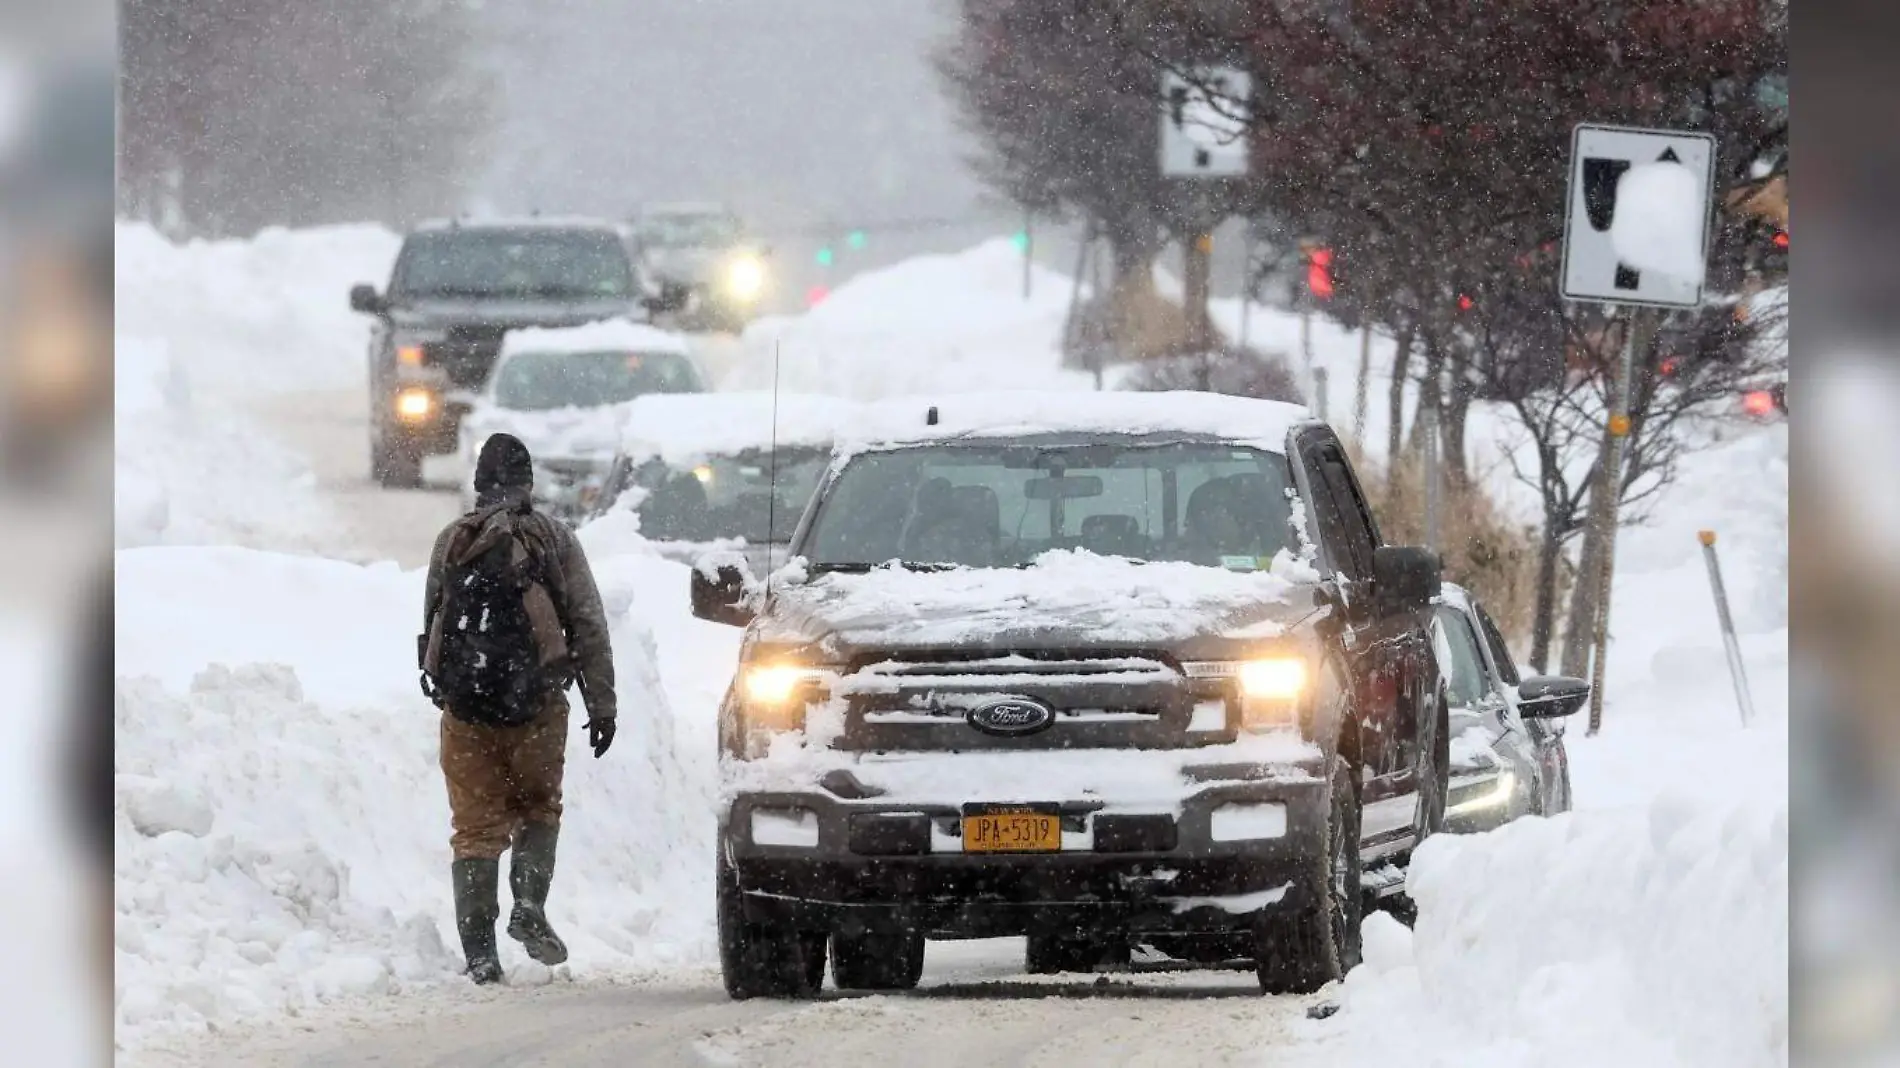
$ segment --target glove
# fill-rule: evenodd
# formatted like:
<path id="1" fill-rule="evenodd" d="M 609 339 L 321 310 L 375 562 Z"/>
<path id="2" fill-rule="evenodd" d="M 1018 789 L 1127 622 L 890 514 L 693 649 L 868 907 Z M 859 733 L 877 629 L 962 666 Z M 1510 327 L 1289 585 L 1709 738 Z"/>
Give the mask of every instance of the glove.
<path id="1" fill-rule="evenodd" d="M 584 726 L 588 732 L 590 745 L 597 760 L 610 748 L 615 736 L 616 724 L 615 717 L 593 718 L 587 721 Z"/>

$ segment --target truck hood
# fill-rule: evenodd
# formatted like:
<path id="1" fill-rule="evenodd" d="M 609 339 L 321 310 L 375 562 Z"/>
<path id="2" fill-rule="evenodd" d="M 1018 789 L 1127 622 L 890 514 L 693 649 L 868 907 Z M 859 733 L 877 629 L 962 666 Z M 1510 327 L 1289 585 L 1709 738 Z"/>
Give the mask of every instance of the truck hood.
<path id="1" fill-rule="evenodd" d="M 644 309 L 631 298 L 606 300 L 562 301 L 523 299 L 495 300 L 434 299 L 408 302 L 391 309 L 392 323 L 400 329 L 442 329 L 461 326 L 491 326 L 508 327 L 543 326 L 550 327 L 569 326 L 618 317 L 645 318 Z"/>
<path id="2" fill-rule="evenodd" d="M 662 280 L 680 283 L 702 283 L 710 281 L 719 264 L 735 251 L 730 249 L 698 248 L 653 249 L 647 254 L 646 267 L 651 273 Z"/>
<path id="3" fill-rule="evenodd" d="M 1309 583 L 1315 577 L 1307 566 L 1282 554 L 1268 571 L 1240 572 L 1177 562 L 1139 563 L 1077 551 L 1057 551 L 1023 568 L 914 570 L 889 565 L 863 573 L 825 572 L 801 582 L 796 561 L 775 578 L 771 603 L 756 632 L 760 641 L 815 646 L 825 658 L 844 662 L 864 653 L 945 648 L 1073 649 L 1176 648 L 1199 639 L 1272 639 L 1315 611 Z"/>

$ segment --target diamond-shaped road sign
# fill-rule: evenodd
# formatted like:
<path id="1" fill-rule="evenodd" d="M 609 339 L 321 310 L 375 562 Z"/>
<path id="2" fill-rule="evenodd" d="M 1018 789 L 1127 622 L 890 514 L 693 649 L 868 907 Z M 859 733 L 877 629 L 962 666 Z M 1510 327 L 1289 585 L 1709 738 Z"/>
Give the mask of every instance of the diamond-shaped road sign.
<path id="1" fill-rule="evenodd" d="M 1682 163 L 1699 180 L 1702 193 L 1700 229 L 1702 248 L 1706 253 L 1713 195 L 1716 142 L 1709 134 L 1621 127 L 1584 123 L 1574 129 L 1567 198 L 1561 294 L 1567 300 L 1665 307 L 1693 307 L 1701 304 L 1703 280 L 1678 278 L 1652 271 L 1639 271 L 1621 261 L 1611 237 L 1620 177 L 1633 167 L 1654 162 Z"/>
<path id="2" fill-rule="evenodd" d="M 1248 172 L 1249 142 L 1247 127 L 1247 109 L 1252 83 L 1248 73 L 1232 68 L 1214 67 L 1194 71 L 1189 78 L 1168 70 L 1162 77 L 1160 164 L 1162 176 L 1174 178 L 1223 178 L 1244 176 Z"/>

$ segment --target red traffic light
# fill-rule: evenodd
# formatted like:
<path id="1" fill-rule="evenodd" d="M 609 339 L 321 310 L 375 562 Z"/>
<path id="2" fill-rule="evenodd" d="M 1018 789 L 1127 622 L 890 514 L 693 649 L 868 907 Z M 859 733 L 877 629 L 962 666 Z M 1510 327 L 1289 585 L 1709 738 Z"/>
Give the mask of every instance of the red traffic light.
<path id="1" fill-rule="evenodd" d="M 1777 407 L 1776 400 L 1771 390 L 1753 390 L 1744 395 L 1743 402 L 1744 410 L 1751 416 L 1758 418 L 1764 418 L 1773 414 Z"/>
<path id="2" fill-rule="evenodd" d="M 821 285 L 814 285 L 808 289 L 806 296 L 807 307 L 814 307 L 824 302 L 830 296 L 828 287 Z"/>
<path id="3" fill-rule="evenodd" d="M 1327 248 L 1313 248 L 1307 253 L 1308 267 L 1308 281 L 1309 289 L 1314 296 L 1320 299 L 1330 299 L 1334 293 L 1334 286 L 1331 269 L 1332 251 Z"/>
<path id="4" fill-rule="evenodd" d="M 1790 239 L 1789 234 L 1785 231 L 1778 231 L 1775 235 L 1773 240 L 1775 245 L 1779 248 L 1785 250 L 1790 247 Z"/>
<path id="5" fill-rule="evenodd" d="M 1461 294 L 1458 298 L 1458 306 L 1461 311 L 1469 311 L 1476 303 L 1467 295 Z"/>

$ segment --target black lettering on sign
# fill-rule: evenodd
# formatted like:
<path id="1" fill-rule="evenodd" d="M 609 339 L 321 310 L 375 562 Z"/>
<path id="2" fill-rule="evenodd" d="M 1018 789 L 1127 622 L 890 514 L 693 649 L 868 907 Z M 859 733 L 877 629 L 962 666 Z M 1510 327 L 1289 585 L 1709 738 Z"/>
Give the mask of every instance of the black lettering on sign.
<path id="1" fill-rule="evenodd" d="M 1618 183 L 1631 164 L 1628 160 L 1587 157 L 1583 162 L 1583 178 L 1586 215 L 1592 229 L 1600 233 L 1609 231 L 1614 217 Z M 1640 272 L 1619 263 L 1614 276 L 1614 288 L 1620 291 L 1636 291 L 1640 289 Z M 1664 154 L 1673 158 L 1673 149 Z"/>

